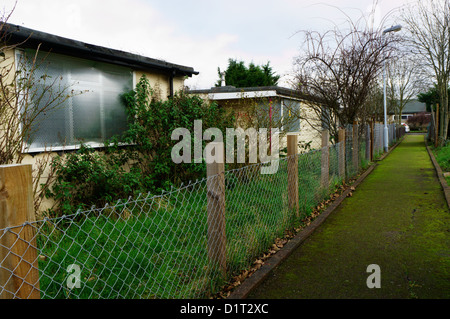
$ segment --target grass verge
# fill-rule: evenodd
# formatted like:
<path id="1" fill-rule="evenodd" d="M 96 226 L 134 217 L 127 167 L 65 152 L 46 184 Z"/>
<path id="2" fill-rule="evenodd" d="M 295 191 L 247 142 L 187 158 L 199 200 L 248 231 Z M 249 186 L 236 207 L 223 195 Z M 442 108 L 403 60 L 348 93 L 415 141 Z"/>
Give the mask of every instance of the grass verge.
<path id="1" fill-rule="evenodd" d="M 449 172 L 450 172 L 450 142 L 447 142 L 445 146 L 435 148 L 435 147 L 430 146 L 431 149 L 436 159 L 436 160 L 444 173 Z M 450 185 L 450 176 L 445 176 L 448 185 Z"/>

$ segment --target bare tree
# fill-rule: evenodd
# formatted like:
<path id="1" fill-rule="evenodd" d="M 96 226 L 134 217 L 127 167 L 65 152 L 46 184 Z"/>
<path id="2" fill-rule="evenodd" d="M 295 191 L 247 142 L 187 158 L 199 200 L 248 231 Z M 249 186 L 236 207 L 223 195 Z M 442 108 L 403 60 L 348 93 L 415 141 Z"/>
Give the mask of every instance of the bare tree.
<path id="1" fill-rule="evenodd" d="M 322 120 L 323 124 L 331 130 L 331 134 L 336 135 L 338 126 L 349 124 L 362 119 L 362 115 L 367 113 L 364 109 L 375 85 L 379 79 L 383 66 L 384 61 L 390 58 L 395 49 L 395 44 L 399 39 L 394 35 L 388 35 L 382 36 L 382 26 L 376 29 L 367 22 L 367 18 L 363 15 L 360 19 L 354 21 L 347 15 L 347 28 L 337 27 L 324 33 L 312 31 L 303 31 L 305 38 L 303 51 L 295 62 L 296 72 L 295 76 L 297 89 L 310 97 L 308 104 Z"/>
<path id="2" fill-rule="evenodd" d="M 428 78 L 423 73 L 423 69 L 416 66 L 420 64 L 416 55 L 400 53 L 400 55 L 392 59 L 386 65 L 387 98 L 389 102 L 390 109 L 394 111 L 399 125 L 401 122 L 402 113 L 407 103 L 408 103 L 415 99 L 420 92 L 422 92 L 425 87 Z"/>
<path id="3" fill-rule="evenodd" d="M 23 54 L 21 59 L 15 53 L 16 49 L 20 48 L 26 41 L 19 43 L 12 41 L 10 26 L 7 22 L 14 10 L 0 17 L 0 164 L 21 164 L 24 158 L 26 146 L 31 136 L 39 127 L 40 120 L 65 102 L 71 96 L 75 94 L 60 78 L 52 78 L 36 71 L 44 61 L 36 59 L 39 51 L 39 46 L 35 47 L 36 51 L 31 57 Z M 43 173 L 51 166 L 51 153 L 45 153 L 43 157 L 33 165 L 33 187 L 35 198 L 35 208 L 37 212 L 45 192 L 52 178 L 52 172 Z"/>
<path id="4" fill-rule="evenodd" d="M 383 106 L 384 100 L 383 83 L 380 81 L 376 81 L 371 88 L 368 96 L 362 110 L 360 114 L 360 119 L 361 117 L 363 124 L 364 122 L 373 121 L 382 122 L 384 119 L 384 110 Z M 391 110 L 390 105 L 387 105 L 387 111 L 390 112 Z"/>
<path id="5" fill-rule="evenodd" d="M 64 102 L 73 92 L 68 91 L 68 87 L 63 84 L 60 78 L 53 78 L 43 75 L 37 76 L 35 72 L 40 63 L 37 58 L 38 46 L 35 55 L 18 58 L 13 51 L 22 43 L 9 43 L 9 25 L 3 20 L 0 25 L 0 125 L 1 129 L 0 140 L 0 164 L 22 163 L 23 155 L 23 150 L 31 135 L 38 128 L 40 115 L 49 113 Z"/>
<path id="6" fill-rule="evenodd" d="M 438 145 L 443 145 L 448 133 L 448 122 L 449 100 L 448 91 L 450 72 L 450 0 L 428 0 L 426 1 L 418 1 L 402 10 L 401 16 L 407 27 L 408 32 L 407 37 L 411 50 L 416 54 L 421 57 L 422 66 L 436 82 L 440 100 L 440 106 L 441 114 L 439 126 L 439 138 Z"/>

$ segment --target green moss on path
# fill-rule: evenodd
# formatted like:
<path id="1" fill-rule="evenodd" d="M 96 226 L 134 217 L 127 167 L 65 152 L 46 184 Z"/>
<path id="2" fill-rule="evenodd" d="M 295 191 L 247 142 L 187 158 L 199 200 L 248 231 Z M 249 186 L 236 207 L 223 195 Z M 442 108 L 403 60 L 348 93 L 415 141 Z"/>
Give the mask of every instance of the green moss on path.
<path id="1" fill-rule="evenodd" d="M 404 140 L 363 182 L 354 193 L 343 202 L 314 233 L 277 268 L 269 276 L 259 287 L 250 294 L 248 298 L 292 298 L 450 298 L 450 214 L 432 163 L 426 150 L 423 135 L 407 135 Z M 368 288 L 366 282 L 369 275 L 366 271 L 369 264 L 378 264 L 381 270 L 381 288 Z"/>

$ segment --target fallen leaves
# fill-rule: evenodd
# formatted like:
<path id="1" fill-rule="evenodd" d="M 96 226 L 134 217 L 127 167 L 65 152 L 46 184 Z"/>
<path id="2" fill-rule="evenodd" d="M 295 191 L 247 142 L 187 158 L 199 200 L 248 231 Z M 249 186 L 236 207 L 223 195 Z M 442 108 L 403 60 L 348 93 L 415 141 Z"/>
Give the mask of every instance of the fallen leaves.
<path id="1" fill-rule="evenodd" d="M 265 261 L 282 249 L 288 242 L 307 226 L 311 224 L 314 220 L 317 217 L 333 202 L 343 194 L 347 190 L 351 191 L 346 195 L 352 197 L 352 193 L 356 190 L 354 186 L 349 186 L 357 179 L 353 179 L 347 182 L 350 184 L 344 183 L 337 188 L 335 192 L 330 195 L 328 199 L 323 201 L 316 206 L 308 217 L 304 218 L 301 222 L 302 226 L 290 230 L 286 230 L 285 236 L 281 238 L 276 238 L 273 243 L 266 252 L 254 260 L 251 266 L 247 269 L 242 271 L 231 279 L 223 288 L 222 291 L 216 294 L 214 298 L 223 299 L 228 297 L 234 289 L 241 285 L 244 280 L 251 276 L 264 265 Z"/>
<path id="2" fill-rule="evenodd" d="M 347 195 L 347 197 L 352 197 L 353 193 L 354 190 L 355 192 L 355 187 L 351 186 L 353 187 L 348 188 L 351 190 Z"/>

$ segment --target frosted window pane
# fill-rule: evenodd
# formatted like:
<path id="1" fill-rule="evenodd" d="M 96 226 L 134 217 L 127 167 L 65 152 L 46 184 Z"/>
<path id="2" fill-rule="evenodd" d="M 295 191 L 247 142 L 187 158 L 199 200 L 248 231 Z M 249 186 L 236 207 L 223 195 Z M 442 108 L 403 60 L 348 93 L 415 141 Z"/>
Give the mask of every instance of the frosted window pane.
<path id="1" fill-rule="evenodd" d="M 284 101 L 283 112 L 283 128 L 285 132 L 299 132 L 300 130 L 300 121 L 298 117 L 299 115 L 300 106 L 299 102 L 295 101 L 291 101 L 287 100 L 288 101 Z"/>
<path id="2" fill-rule="evenodd" d="M 281 130 L 282 124 L 283 126 L 281 115 L 282 111 L 281 106 L 281 102 L 279 101 L 277 101 L 270 104 L 269 103 L 269 108 L 271 105 L 270 115 L 271 113 L 271 118 L 269 124 L 270 126 L 274 128 L 278 128 Z"/>
<path id="3" fill-rule="evenodd" d="M 57 84 L 55 88 L 61 88 L 69 86 L 67 93 L 71 91 L 77 93 L 57 109 L 38 116 L 38 120 L 28 141 L 29 149 L 54 146 L 67 146 L 76 145 L 82 142 L 87 143 L 101 143 L 115 135 L 119 135 L 127 129 L 127 118 L 125 108 L 120 98 L 122 94 L 132 89 L 132 71 L 127 68 L 55 54 L 40 53 L 39 57 L 46 59 L 40 65 L 36 72 L 36 86 L 42 89 L 46 86 L 40 83 L 43 77 L 49 83 L 56 80 Z M 34 57 L 34 52 L 28 51 L 26 55 L 30 58 Z M 41 107 L 46 103 L 36 103 Z"/>
<path id="4" fill-rule="evenodd" d="M 64 104 L 58 105 L 55 103 L 46 107 L 49 103 L 63 88 L 67 86 L 67 77 L 64 76 L 63 65 L 57 61 L 53 61 L 37 59 L 37 63 L 38 67 L 34 73 L 34 87 L 31 89 L 29 97 L 31 103 L 27 111 L 27 116 L 31 117 L 38 113 L 36 119 L 33 123 L 29 138 L 27 142 L 32 147 L 46 148 L 52 146 L 62 146 L 66 143 L 67 127 L 67 111 Z M 23 56 L 23 58 L 33 57 L 34 54 Z M 27 62 L 27 68 L 31 68 L 31 64 Z M 19 61 L 20 66 L 24 60 Z M 46 109 L 45 113 L 43 110 L 44 106 Z"/>
<path id="5" fill-rule="evenodd" d="M 117 92 L 110 92 L 106 91 L 104 102 L 105 107 L 104 110 L 105 136 L 106 138 L 110 138 L 116 135 L 119 135 L 124 132 L 127 128 L 127 118 L 126 111 L 121 101 L 120 96 Z"/>
<path id="6" fill-rule="evenodd" d="M 67 130 L 66 119 L 66 110 L 63 108 L 57 108 L 48 112 L 40 114 L 37 118 L 36 124 L 31 135 L 29 142 L 31 145 L 31 147 L 36 147 L 43 148 L 53 146 L 64 146 L 66 143 L 66 134 Z"/>
<path id="7" fill-rule="evenodd" d="M 71 80 L 75 82 L 75 86 L 77 84 L 85 84 L 90 83 L 99 84 L 100 82 L 100 76 L 99 72 L 95 68 L 91 67 L 85 63 L 81 64 L 80 62 L 77 66 L 77 64 L 72 63 L 70 72 Z"/>
<path id="8" fill-rule="evenodd" d="M 100 93 L 90 91 L 77 96 L 73 97 L 73 133 L 74 142 L 82 142 L 86 143 L 91 142 L 95 142 L 99 143 L 103 141 L 101 129 L 101 106 Z"/>

